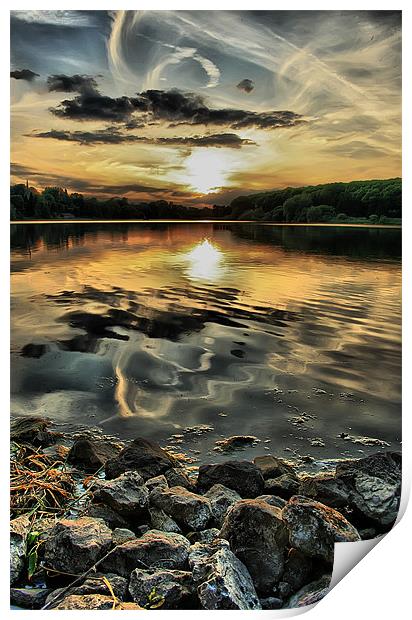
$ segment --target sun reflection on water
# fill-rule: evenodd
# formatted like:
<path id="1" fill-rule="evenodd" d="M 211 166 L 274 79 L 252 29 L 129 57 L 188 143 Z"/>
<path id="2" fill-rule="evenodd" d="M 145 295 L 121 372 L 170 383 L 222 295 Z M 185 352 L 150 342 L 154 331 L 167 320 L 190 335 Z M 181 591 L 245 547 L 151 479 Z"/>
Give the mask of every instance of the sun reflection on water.
<path id="1" fill-rule="evenodd" d="M 187 264 L 186 273 L 191 279 L 200 280 L 216 281 L 225 273 L 224 256 L 223 252 L 207 239 L 204 239 L 183 256 L 184 259 Z"/>

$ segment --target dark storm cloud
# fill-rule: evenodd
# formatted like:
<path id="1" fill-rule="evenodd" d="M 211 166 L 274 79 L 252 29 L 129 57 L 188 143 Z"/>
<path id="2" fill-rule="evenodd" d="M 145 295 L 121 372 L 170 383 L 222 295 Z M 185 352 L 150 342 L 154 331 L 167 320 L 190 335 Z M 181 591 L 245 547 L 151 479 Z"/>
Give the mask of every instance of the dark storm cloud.
<path id="1" fill-rule="evenodd" d="M 133 134 L 121 133 L 115 128 L 110 127 L 105 129 L 94 131 L 77 131 L 53 130 L 31 134 L 26 134 L 30 137 L 55 139 L 62 141 L 75 142 L 81 145 L 114 144 L 141 143 L 153 144 L 167 146 L 204 147 L 215 147 L 238 148 L 249 145 L 255 145 L 256 143 L 250 140 L 240 138 L 237 134 L 230 133 L 214 134 L 201 136 L 197 135 L 193 136 L 161 137 L 158 138 L 154 137 L 138 136 Z"/>
<path id="2" fill-rule="evenodd" d="M 40 75 L 28 69 L 23 69 L 21 70 L 14 70 L 10 72 L 10 78 L 13 78 L 17 80 L 23 80 L 31 82 L 32 81 L 37 77 Z"/>
<path id="3" fill-rule="evenodd" d="M 61 92 L 75 92 L 87 94 L 94 94 L 98 92 L 97 89 L 98 85 L 94 77 L 90 76 L 77 74 L 70 76 L 63 74 L 56 75 L 50 75 L 47 79 L 47 85 L 50 92 L 54 91 Z"/>
<path id="4" fill-rule="evenodd" d="M 218 109 L 210 108 L 203 97 L 194 93 L 185 93 L 174 89 L 169 91 L 157 90 L 148 90 L 138 94 L 134 97 L 125 97 L 113 98 L 95 93 L 91 95 L 81 95 L 70 100 L 65 100 L 56 108 L 52 108 L 51 112 L 57 116 L 74 120 L 110 120 L 116 122 L 129 122 L 134 114 L 146 114 L 149 120 L 168 122 L 170 126 L 181 125 L 210 125 L 230 127 L 234 129 L 256 127 L 262 129 L 271 129 L 294 126 L 305 122 L 301 115 L 291 111 L 279 111 L 257 112 L 230 108 Z"/>
<path id="5" fill-rule="evenodd" d="M 243 79 L 242 81 L 237 84 L 237 88 L 247 93 L 249 93 L 253 91 L 255 86 L 253 81 L 249 79 Z"/>

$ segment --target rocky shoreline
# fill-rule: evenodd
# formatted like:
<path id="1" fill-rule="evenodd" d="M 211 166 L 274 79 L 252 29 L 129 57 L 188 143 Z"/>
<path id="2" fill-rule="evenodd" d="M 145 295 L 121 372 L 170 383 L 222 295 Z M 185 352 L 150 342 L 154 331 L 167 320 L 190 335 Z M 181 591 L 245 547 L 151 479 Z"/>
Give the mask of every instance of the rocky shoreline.
<path id="1" fill-rule="evenodd" d="M 73 439 L 55 431 L 47 419 L 28 417 L 11 422 L 11 515 L 10 594 L 13 607 L 35 609 L 274 609 L 299 607 L 318 601 L 327 593 L 333 566 L 334 543 L 372 538 L 388 531 L 396 520 L 401 494 L 401 455 L 396 452 L 381 452 L 359 459 L 340 460 L 333 471 L 308 475 L 297 471 L 295 463 L 268 453 L 252 461 L 232 460 L 188 470 L 177 457 L 153 442 L 140 437 L 127 444 L 85 433 Z"/>

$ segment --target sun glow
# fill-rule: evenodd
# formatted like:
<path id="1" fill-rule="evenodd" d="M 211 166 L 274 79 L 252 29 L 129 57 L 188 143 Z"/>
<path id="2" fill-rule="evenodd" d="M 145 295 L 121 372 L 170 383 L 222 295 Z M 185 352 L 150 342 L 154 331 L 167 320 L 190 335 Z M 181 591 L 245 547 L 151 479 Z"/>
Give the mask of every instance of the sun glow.
<path id="1" fill-rule="evenodd" d="M 224 253 L 220 250 L 207 239 L 199 243 L 183 257 L 187 263 L 187 274 L 191 279 L 200 280 L 216 280 L 223 274 L 225 269 L 223 263 Z"/>
<path id="2" fill-rule="evenodd" d="M 185 161 L 186 168 L 185 173 L 186 182 L 196 191 L 203 193 L 207 193 L 220 188 L 227 184 L 227 178 L 233 167 L 233 155 L 222 149 L 211 148 L 207 149 L 201 149 L 192 152 Z"/>

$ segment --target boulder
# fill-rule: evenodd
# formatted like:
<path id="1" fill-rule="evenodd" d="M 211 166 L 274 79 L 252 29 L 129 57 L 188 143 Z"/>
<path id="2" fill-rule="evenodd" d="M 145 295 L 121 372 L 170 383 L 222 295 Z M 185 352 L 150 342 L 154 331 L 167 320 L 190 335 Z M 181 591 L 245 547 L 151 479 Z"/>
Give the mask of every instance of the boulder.
<path id="1" fill-rule="evenodd" d="M 144 485 L 143 478 L 135 471 L 130 471 L 121 475 L 117 478 L 109 480 L 97 480 L 92 488 L 94 500 L 105 504 L 127 519 L 133 518 L 133 520 L 137 519 L 147 511 L 149 495 L 149 491 Z"/>
<path id="2" fill-rule="evenodd" d="M 253 462 L 261 472 L 265 480 L 276 478 L 283 475 L 287 475 L 292 478 L 298 477 L 293 466 L 293 465 L 286 460 L 281 458 L 275 457 L 271 455 L 256 456 Z"/>
<path id="3" fill-rule="evenodd" d="M 358 460 L 344 461 L 336 466 L 336 478 L 345 484 L 349 493 L 349 503 L 361 515 L 386 528 L 392 525 L 396 519 L 399 509 L 401 490 L 401 459 L 400 454 L 387 452 L 372 455 Z"/>
<path id="4" fill-rule="evenodd" d="M 47 537 L 44 546 L 44 566 L 60 571 L 77 574 L 81 574 L 93 566 L 97 561 L 108 552 L 112 545 L 112 532 L 105 524 L 103 520 L 86 517 L 82 517 L 74 520 L 64 519 L 58 521 Z"/>
<path id="5" fill-rule="evenodd" d="M 12 604 L 25 609 L 40 609 L 45 604 L 47 596 L 52 590 L 45 588 L 35 588 L 32 587 L 28 588 L 10 588 L 10 602 Z"/>
<path id="6" fill-rule="evenodd" d="M 126 471 L 136 471 L 146 480 L 163 474 L 169 469 L 180 465 L 173 456 L 163 449 L 157 444 L 147 439 L 141 438 L 136 438 L 130 445 L 125 448 L 115 457 L 107 461 L 105 465 L 105 473 L 107 479 L 117 478 Z"/>
<path id="7" fill-rule="evenodd" d="M 136 536 L 134 532 L 129 529 L 125 528 L 115 528 L 113 531 L 112 536 L 112 540 L 114 545 L 123 544 L 123 543 L 136 538 Z"/>
<path id="8" fill-rule="evenodd" d="M 190 543 L 186 537 L 176 533 L 163 532 L 156 530 L 149 530 L 140 538 L 126 542 L 116 547 L 102 564 L 101 568 L 105 571 L 113 572 L 127 578 L 135 568 L 141 568 L 145 569 L 154 568 L 161 568 L 181 570 L 185 569 L 187 562 Z"/>
<path id="9" fill-rule="evenodd" d="M 220 532 L 220 537 L 228 540 L 232 551 L 246 566 L 251 576 L 256 589 L 264 594 L 270 592 L 279 580 L 283 570 L 286 547 L 288 540 L 288 533 L 281 516 L 281 510 L 262 501 L 252 500 L 241 500 L 232 506 L 227 513 Z"/>
<path id="10" fill-rule="evenodd" d="M 71 590 L 70 594 L 86 595 L 87 594 L 98 594 L 111 595 L 110 589 L 109 589 L 105 580 L 109 582 L 112 589 L 116 597 L 122 600 L 127 595 L 128 584 L 128 580 L 120 576 L 113 573 L 93 573 L 86 578 L 82 585 L 76 587 Z"/>
<path id="11" fill-rule="evenodd" d="M 12 421 L 10 427 L 10 440 L 19 444 L 23 443 L 30 444 L 37 447 L 42 446 L 48 446 L 56 442 L 57 438 L 61 436 L 59 433 L 54 433 L 48 430 L 51 423 L 50 420 L 39 417 L 32 416 L 28 417 L 23 417 Z"/>
<path id="12" fill-rule="evenodd" d="M 197 485 L 200 492 L 204 492 L 208 490 L 216 484 L 221 484 L 235 491 L 243 498 L 253 498 L 262 493 L 264 488 L 264 480 L 261 471 L 253 463 L 246 461 L 225 461 L 227 462 L 210 465 L 202 465 L 199 470 Z"/>
<path id="13" fill-rule="evenodd" d="M 261 598 L 260 601 L 261 606 L 263 610 L 274 610 L 279 609 L 282 607 L 283 603 L 281 599 L 274 597 L 267 597 L 265 598 Z"/>
<path id="14" fill-rule="evenodd" d="M 196 543 L 190 548 L 189 563 L 192 569 L 193 578 L 197 585 L 197 592 L 202 608 L 209 610 L 245 610 L 262 609 L 251 578 L 245 566 L 231 551 L 227 541 L 219 540 L 211 544 Z"/>
<path id="15" fill-rule="evenodd" d="M 164 490 L 154 489 L 150 495 L 150 504 L 162 510 L 171 517 L 181 526 L 186 529 L 195 530 L 202 530 L 206 528 L 212 517 L 210 501 L 206 498 L 191 492 L 183 487 L 174 487 Z"/>
<path id="16" fill-rule="evenodd" d="M 82 515 L 97 519 L 102 519 L 109 528 L 113 530 L 117 528 L 128 529 L 130 525 L 127 519 L 118 513 L 109 506 L 102 503 L 90 503 L 86 508 Z"/>
<path id="17" fill-rule="evenodd" d="M 314 476 L 306 476 L 301 481 L 300 488 L 298 494 L 311 498 L 330 507 L 338 509 L 343 508 L 348 505 L 349 497 L 349 492 L 345 483 L 340 479 L 332 475 L 321 474 Z"/>
<path id="18" fill-rule="evenodd" d="M 205 530 L 196 532 L 192 532 L 187 536 L 191 543 L 193 544 L 197 542 L 202 543 L 212 543 L 215 539 L 219 538 L 219 530 L 216 528 L 211 528 Z"/>
<path id="19" fill-rule="evenodd" d="M 169 486 L 172 487 L 178 486 L 183 487 L 191 491 L 195 491 L 195 485 L 193 481 L 189 478 L 185 471 L 181 468 L 176 467 L 168 470 L 164 474 Z"/>
<path id="20" fill-rule="evenodd" d="M 86 595 L 68 595 L 54 608 L 60 610 L 113 610 L 111 609 L 120 610 L 141 610 L 140 606 L 135 603 L 124 602 L 118 601 L 114 601 L 112 596 L 110 596 L 99 594 L 90 594 Z"/>
<path id="21" fill-rule="evenodd" d="M 319 558 L 331 563 L 333 562 L 335 542 L 351 542 L 361 540 L 358 532 L 339 512 L 320 503 L 302 496 L 293 496 L 282 511 L 282 517 L 288 528 L 289 532 L 290 545 L 310 557 Z"/>
<path id="22" fill-rule="evenodd" d="M 276 478 L 272 478 L 265 480 L 265 484 L 264 489 L 266 494 L 275 495 L 283 498 L 288 499 L 299 492 L 300 487 L 300 483 L 297 479 L 286 474 L 284 474 Z"/>
<path id="23" fill-rule="evenodd" d="M 302 552 L 294 548 L 290 548 L 285 563 L 284 571 L 282 577 L 282 581 L 289 584 L 291 593 L 295 592 L 310 581 L 313 576 L 313 560 L 302 553 Z"/>
<path id="24" fill-rule="evenodd" d="M 240 495 L 235 491 L 226 487 L 221 484 L 215 484 L 203 495 L 209 499 L 215 523 L 220 527 L 221 527 L 225 516 L 230 506 L 241 499 Z"/>
<path id="25" fill-rule="evenodd" d="M 13 585 L 18 581 L 24 570 L 26 559 L 26 542 L 30 527 L 30 520 L 28 516 L 24 515 L 13 519 L 10 523 L 10 584 Z"/>
<path id="26" fill-rule="evenodd" d="M 156 488 L 167 489 L 169 485 L 168 484 L 166 477 L 163 475 L 159 475 L 159 476 L 146 480 L 145 485 L 149 491 L 149 493 Z"/>
<path id="27" fill-rule="evenodd" d="M 77 466 L 82 467 L 88 471 L 95 471 L 101 468 L 107 461 L 109 459 L 115 458 L 119 453 L 121 448 L 110 442 L 102 440 L 91 440 L 83 438 L 76 441 L 71 448 L 68 455 L 68 461 Z"/>
<path id="28" fill-rule="evenodd" d="M 324 575 L 319 579 L 304 586 L 295 594 L 291 596 L 285 604 L 283 608 L 289 609 L 307 606 L 318 602 L 328 593 L 331 575 Z"/>
<path id="29" fill-rule="evenodd" d="M 144 570 L 137 568 L 131 573 L 130 580 L 129 591 L 134 601 L 143 607 L 150 607 L 150 597 L 153 590 L 158 598 L 158 604 L 161 609 L 174 609 L 184 607 L 194 595 L 194 586 L 191 573 L 186 571 L 158 569 Z"/>
<path id="30" fill-rule="evenodd" d="M 180 528 L 174 520 L 161 509 L 154 506 L 152 506 L 149 510 L 152 528 L 162 531 L 169 532 L 182 533 Z"/>
<path id="31" fill-rule="evenodd" d="M 273 506 L 277 507 L 281 509 L 286 505 L 287 501 L 284 499 L 275 495 L 267 494 L 259 496 L 255 498 L 259 501 L 264 501 L 269 504 Z"/>

